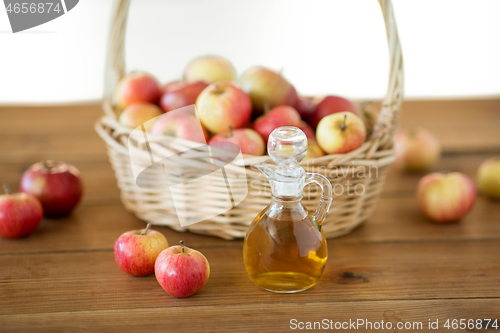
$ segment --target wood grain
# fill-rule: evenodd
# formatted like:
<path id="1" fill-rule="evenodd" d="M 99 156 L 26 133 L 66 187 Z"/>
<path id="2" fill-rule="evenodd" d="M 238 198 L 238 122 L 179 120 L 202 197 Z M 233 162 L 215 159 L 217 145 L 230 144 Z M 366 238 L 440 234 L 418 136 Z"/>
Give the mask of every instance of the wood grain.
<path id="1" fill-rule="evenodd" d="M 330 301 L 301 304 L 287 302 L 278 304 L 246 304 L 191 307 L 187 309 L 183 307 L 166 307 L 142 309 L 67 312 L 0 316 L 0 331 L 31 332 L 48 331 L 55 332 L 80 332 L 84 333 L 96 331 L 116 332 L 147 331 L 204 333 L 241 332 L 291 332 L 291 319 L 304 323 L 327 320 L 341 325 L 346 322 L 362 319 L 376 326 L 375 322 L 390 322 L 392 327 L 396 328 L 399 322 L 415 327 L 415 330 L 391 330 L 395 332 L 407 331 L 412 332 L 429 332 L 429 319 L 434 323 L 437 319 L 439 329 L 431 332 L 456 332 L 444 327 L 446 320 L 460 319 L 473 320 L 488 318 L 498 319 L 500 308 L 498 299 L 472 299 L 468 300 L 421 300 L 340 302 Z M 384 332 L 384 330 L 371 328 L 365 324 L 358 327 L 361 332 Z M 423 329 L 417 328 L 420 322 Z M 482 332 L 487 330 L 470 330 Z"/>
<path id="2" fill-rule="evenodd" d="M 117 237 L 125 231 L 143 228 L 145 224 L 126 211 L 120 203 L 116 182 L 106 156 L 104 144 L 93 130 L 93 122 L 102 112 L 99 105 L 0 108 L 0 183 L 8 182 L 15 191 L 23 171 L 31 164 L 43 159 L 60 159 L 76 165 L 82 172 L 85 189 L 84 201 L 70 217 L 57 220 L 45 219 L 37 231 L 29 237 L 16 240 L 0 239 L 0 332 L 87 332 L 91 331 L 234 332 L 290 331 L 290 318 L 305 321 L 364 319 L 375 321 L 422 321 L 424 333 L 429 319 L 441 321 L 439 332 L 451 332 L 442 326 L 446 319 L 500 318 L 500 266 L 497 261 L 500 250 L 500 203 L 479 197 L 471 214 L 457 224 L 437 225 L 427 220 L 418 210 L 414 197 L 415 188 L 422 174 L 404 174 L 392 169 L 382 196 L 372 217 L 349 235 L 329 241 L 329 258 L 324 275 L 317 286 L 306 292 L 293 295 L 274 294 L 259 289 L 248 278 L 242 261 L 242 241 L 230 241 L 157 227 L 173 245 L 182 239 L 187 245 L 202 251 L 210 261 L 212 273 L 208 283 L 200 293 L 187 299 L 174 299 L 163 291 L 153 275 L 139 278 L 121 272 L 114 261 L 113 246 Z M 474 179 L 478 165 L 487 158 L 500 155 L 500 99 L 468 101 L 408 101 L 404 103 L 401 127 L 417 125 L 427 128 L 439 137 L 446 153 L 433 171 L 444 170 L 461 171 Z"/>
<path id="3" fill-rule="evenodd" d="M 243 264 L 241 247 L 207 247 L 202 250 L 211 264 L 211 276 L 205 287 L 195 296 L 185 299 L 178 299 L 168 296 L 159 285 L 153 275 L 145 277 L 134 277 L 126 275 L 116 266 L 112 250 L 99 251 L 13 255 L 0 255 L 0 267 L 9 267 L 0 271 L 0 314 L 40 313 L 64 311 L 90 311 L 110 309 L 121 309 L 234 305 L 270 303 L 307 303 L 312 302 L 425 299 L 500 298 L 500 289 L 491 287 L 500 285 L 500 268 L 498 261 L 500 242 L 496 241 L 439 242 L 363 244 L 341 244 L 329 243 L 329 259 L 322 278 L 317 286 L 303 293 L 287 295 L 270 293 L 255 286 L 248 278 Z"/>
<path id="4" fill-rule="evenodd" d="M 392 242 L 410 242 L 488 240 L 500 240 L 500 203 L 479 199 L 471 214 L 458 223 L 447 225 L 438 225 L 427 220 L 418 209 L 414 197 L 392 197 L 380 199 L 373 216 L 360 227 L 348 235 L 330 241 L 335 244 L 377 243 Z M 50 252 L 111 250 L 117 237 L 125 231 L 144 228 L 145 224 L 123 208 L 119 203 L 115 205 L 84 205 L 78 208 L 70 217 L 63 219 L 44 219 L 38 229 L 28 237 L 14 240 L 6 239 L 0 239 L 0 255 L 4 254 Z M 242 241 L 227 241 L 214 237 L 198 235 L 191 233 L 180 233 L 168 228 L 154 226 L 153 228 L 163 233 L 172 244 L 182 240 L 196 248 L 222 247 L 223 248 L 234 247 L 242 249 Z"/>

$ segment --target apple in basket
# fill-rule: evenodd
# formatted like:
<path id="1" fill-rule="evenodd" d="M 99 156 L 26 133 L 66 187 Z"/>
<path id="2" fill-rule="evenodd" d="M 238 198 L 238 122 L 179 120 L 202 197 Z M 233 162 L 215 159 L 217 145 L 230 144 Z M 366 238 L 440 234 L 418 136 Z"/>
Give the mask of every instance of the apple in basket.
<path id="1" fill-rule="evenodd" d="M 0 236 L 7 238 L 17 238 L 29 235 L 38 227 L 43 217 L 43 209 L 41 204 L 35 196 L 24 193 L 11 194 L 10 190 L 6 184 L 4 184 L 4 189 L 7 194 L 0 195 Z"/>
<path id="2" fill-rule="evenodd" d="M 194 108 L 190 106 L 176 110 L 174 110 L 164 114 L 157 118 L 150 131 L 151 134 L 156 135 L 164 135 L 197 142 L 202 143 L 206 143 L 208 140 L 208 134 L 205 128 L 200 123 L 194 112 Z"/>
<path id="3" fill-rule="evenodd" d="M 234 81 L 236 78 L 236 71 L 230 61 L 220 56 L 202 56 L 194 59 L 186 66 L 184 73 L 184 80 L 189 83 L 198 81 L 202 81 L 208 84 L 223 81 Z"/>
<path id="4" fill-rule="evenodd" d="M 210 140 L 209 144 L 217 148 L 224 149 L 224 145 L 220 144 L 225 142 L 233 143 L 239 146 L 242 154 L 246 154 L 251 155 L 260 156 L 264 155 L 265 151 L 265 145 L 264 141 L 260 135 L 255 131 L 251 129 L 244 128 L 233 130 L 230 127 L 227 132 L 223 132 L 216 135 Z"/>
<path id="5" fill-rule="evenodd" d="M 265 109 L 266 103 L 271 108 L 282 105 L 288 105 L 292 107 L 296 105 L 298 96 L 296 90 L 282 75 L 264 67 L 252 67 L 244 72 L 238 80 L 238 82 L 246 93 L 250 96 L 254 109 L 258 115 L 262 114 Z"/>
<path id="6" fill-rule="evenodd" d="M 304 133 L 308 139 L 308 140 L 317 141 L 316 138 L 314 130 L 312 129 L 310 125 L 303 121 L 302 121 L 299 127 Z"/>
<path id="7" fill-rule="evenodd" d="M 314 158 L 324 156 L 325 154 L 319 145 L 316 140 L 308 139 L 308 149 L 305 158 Z"/>
<path id="8" fill-rule="evenodd" d="M 47 160 L 30 166 L 24 173 L 21 179 L 20 186 L 21 191 L 36 196 L 43 206 L 43 211 L 45 216 L 54 218 L 68 216 L 79 202 L 82 196 L 83 188 L 79 170 L 75 167 L 64 162 Z"/>
<path id="9" fill-rule="evenodd" d="M 207 86 L 207 84 L 201 81 L 197 81 L 192 83 L 184 83 L 178 84 L 177 82 L 174 86 L 166 87 L 165 89 L 165 93 L 161 96 L 160 101 L 160 105 L 162 109 L 166 112 L 177 109 L 187 106 L 195 104 L 196 100 L 199 95 Z"/>
<path id="10" fill-rule="evenodd" d="M 366 129 L 364 123 L 358 116 L 351 112 L 340 112 L 325 117 L 319 122 L 316 133 L 316 137 L 319 145 L 326 154 L 339 154 L 349 152 L 361 146 L 365 142 L 366 134 Z"/>
<path id="11" fill-rule="evenodd" d="M 308 120 L 313 113 L 314 113 L 316 106 L 312 99 L 307 97 L 299 96 L 295 105 L 295 108 L 299 113 L 302 119 L 307 120 Z"/>
<path id="12" fill-rule="evenodd" d="M 359 116 L 359 113 L 355 105 L 348 100 L 342 97 L 338 96 L 326 96 L 318 103 L 314 111 L 309 119 L 311 124 L 313 128 L 317 128 L 318 125 L 322 118 L 335 113 L 349 111 Z"/>
<path id="13" fill-rule="evenodd" d="M 299 114 L 294 108 L 290 106 L 282 105 L 283 106 L 278 106 L 269 111 L 268 113 L 261 116 L 256 119 L 253 127 L 255 131 L 259 133 L 266 143 L 268 139 L 270 134 L 278 127 L 287 126 L 300 127 L 302 122 Z"/>
<path id="14" fill-rule="evenodd" d="M 131 275 L 138 276 L 148 275 L 154 273 L 155 262 L 159 254 L 168 247 L 168 241 L 162 233 L 150 229 L 150 223 L 146 228 L 141 230 L 134 230 L 123 233 L 116 241 L 114 247 L 114 254 L 115 260 L 120 269 L 126 273 Z"/>
<path id="15" fill-rule="evenodd" d="M 395 150 L 396 155 L 395 166 L 400 169 L 413 172 L 426 170 L 435 164 L 440 159 L 441 151 L 439 140 L 430 132 L 420 127 L 415 127 L 410 129 L 404 129 L 397 133 L 394 140 Z"/>
<path id="16" fill-rule="evenodd" d="M 224 81 L 211 84 L 201 92 L 196 101 L 196 113 L 203 126 L 210 132 L 215 134 L 227 131 L 230 125 L 234 129 L 243 127 L 249 122 L 252 112 L 252 107 L 250 99 L 237 85 L 231 82 Z"/>
<path id="17" fill-rule="evenodd" d="M 153 104 L 149 103 L 137 103 L 129 106 L 125 109 L 123 111 L 118 118 L 118 122 L 123 125 L 132 129 L 134 129 L 144 124 L 145 131 L 149 131 L 152 127 L 155 121 L 148 121 L 163 114 L 163 111 L 157 106 Z"/>
<path id="18" fill-rule="evenodd" d="M 195 294 L 202 289 L 208 280 L 210 273 L 210 267 L 208 261 L 204 255 L 198 251 L 184 246 L 183 242 L 180 240 L 180 246 L 171 246 L 160 253 L 156 260 L 155 267 L 155 274 L 158 282 L 169 295 L 176 297 L 188 297 Z"/>
<path id="19" fill-rule="evenodd" d="M 439 173 L 432 173 L 425 176 L 420 180 L 417 189 L 417 198 L 420 209 L 429 219 L 439 223 L 448 223 L 457 221 L 467 215 L 472 209 L 475 203 L 476 197 L 476 191 L 473 182 L 464 174 L 457 172 L 447 174 Z"/>
<path id="20" fill-rule="evenodd" d="M 135 103 L 146 102 L 155 104 L 158 102 L 161 93 L 159 85 L 156 79 L 148 73 L 132 73 L 123 78 L 118 85 L 115 92 L 115 101 L 119 109 L 122 109 Z"/>
<path id="21" fill-rule="evenodd" d="M 500 199 L 500 159 L 492 158 L 482 163 L 478 171 L 477 179 L 480 190 L 487 196 L 493 198 Z"/>
<path id="22" fill-rule="evenodd" d="M 171 92 L 180 88 L 184 87 L 186 84 L 187 83 L 177 80 L 176 81 L 172 81 L 167 83 L 160 87 L 160 90 L 161 94 L 159 95 L 162 95 L 166 93 Z"/>

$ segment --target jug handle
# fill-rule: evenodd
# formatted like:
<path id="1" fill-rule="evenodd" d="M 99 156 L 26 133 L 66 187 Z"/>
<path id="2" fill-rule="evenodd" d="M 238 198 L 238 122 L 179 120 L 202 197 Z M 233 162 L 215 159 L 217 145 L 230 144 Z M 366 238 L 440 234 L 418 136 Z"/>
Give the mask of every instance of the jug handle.
<path id="1" fill-rule="evenodd" d="M 319 174 L 315 173 L 306 173 L 305 186 L 313 183 L 318 185 L 322 189 L 322 194 L 320 198 L 320 202 L 316 211 L 314 214 L 314 218 L 319 230 L 320 230 L 330 208 L 332 201 L 332 187 L 330 181 L 325 177 Z"/>

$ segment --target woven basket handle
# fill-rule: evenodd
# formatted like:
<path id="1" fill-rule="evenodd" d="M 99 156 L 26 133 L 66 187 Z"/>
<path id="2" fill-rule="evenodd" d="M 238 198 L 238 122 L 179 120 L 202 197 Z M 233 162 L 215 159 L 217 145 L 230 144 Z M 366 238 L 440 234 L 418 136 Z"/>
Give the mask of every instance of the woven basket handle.
<path id="1" fill-rule="evenodd" d="M 391 139 L 397 129 L 403 96 L 403 65 L 402 54 L 391 0 L 379 0 L 382 11 L 386 29 L 389 49 L 390 61 L 390 72 L 388 90 L 385 98 L 376 124 L 374 128 L 372 139 L 374 139 L 375 149 L 384 144 Z M 130 0 L 115 0 L 113 5 L 112 16 L 112 24 L 108 44 L 108 51 L 105 72 L 105 91 L 104 98 L 106 103 L 112 103 L 113 93 L 114 89 L 119 81 L 124 75 L 125 68 L 124 49 L 126 27 L 128 11 L 130 4 Z"/>

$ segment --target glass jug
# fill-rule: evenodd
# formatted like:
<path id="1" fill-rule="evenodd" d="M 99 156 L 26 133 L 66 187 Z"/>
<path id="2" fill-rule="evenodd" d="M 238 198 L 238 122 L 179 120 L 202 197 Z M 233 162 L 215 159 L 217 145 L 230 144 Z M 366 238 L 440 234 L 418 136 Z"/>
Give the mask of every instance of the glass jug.
<path id="1" fill-rule="evenodd" d="M 271 203 L 255 217 L 248 230 L 244 241 L 243 254 L 247 272 L 251 280 L 259 286 L 269 291 L 284 293 L 293 293 L 309 289 L 317 283 L 323 272 L 328 254 L 326 239 L 322 230 L 322 224 L 328 212 L 332 199 L 332 188 L 328 179 L 321 175 L 313 173 L 307 173 L 298 164 L 305 156 L 307 152 L 307 139 L 304 133 L 298 128 L 289 126 L 276 128 L 271 134 L 268 141 L 268 153 L 275 164 L 269 160 L 256 166 L 267 176 L 271 186 Z M 322 194 L 319 205 L 315 213 L 311 213 L 302 205 L 303 187 L 314 182 L 322 188 Z"/>

